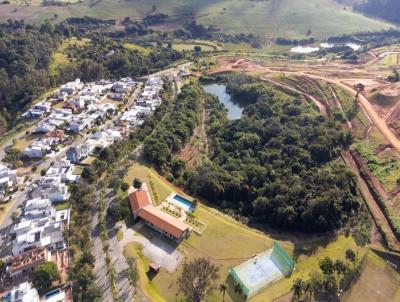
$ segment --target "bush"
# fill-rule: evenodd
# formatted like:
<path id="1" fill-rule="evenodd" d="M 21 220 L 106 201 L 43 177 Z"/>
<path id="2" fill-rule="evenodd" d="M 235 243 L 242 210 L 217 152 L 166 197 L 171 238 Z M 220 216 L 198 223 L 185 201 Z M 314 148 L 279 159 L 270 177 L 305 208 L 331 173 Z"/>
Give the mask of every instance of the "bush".
<path id="1" fill-rule="evenodd" d="M 129 184 L 125 182 L 121 184 L 121 190 L 125 192 L 128 191 L 129 188 Z"/>
<path id="2" fill-rule="evenodd" d="M 60 279 L 60 275 L 58 271 L 57 266 L 55 263 L 51 262 L 45 262 L 37 267 L 32 274 L 31 279 L 32 277 L 32 282 L 34 286 L 38 291 L 40 295 L 44 294 L 52 288 L 53 282 L 61 280 Z"/>
<path id="3" fill-rule="evenodd" d="M 141 179 L 135 178 L 133 182 L 133 184 L 134 188 L 139 189 L 141 188 L 142 184 L 143 183 L 139 180 Z"/>

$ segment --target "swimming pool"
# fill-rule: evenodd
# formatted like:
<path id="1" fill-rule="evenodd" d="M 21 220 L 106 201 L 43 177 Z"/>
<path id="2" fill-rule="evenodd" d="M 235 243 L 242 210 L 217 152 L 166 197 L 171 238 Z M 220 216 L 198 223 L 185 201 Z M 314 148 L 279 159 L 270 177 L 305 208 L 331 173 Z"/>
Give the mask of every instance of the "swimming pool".
<path id="1" fill-rule="evenodd" d="M 169 198 L 169 201 L 183 208 L 187 212 L 193 212 L 194 208 L 192 202 L 185 198 L 177 194 L 175 194 Z"/>

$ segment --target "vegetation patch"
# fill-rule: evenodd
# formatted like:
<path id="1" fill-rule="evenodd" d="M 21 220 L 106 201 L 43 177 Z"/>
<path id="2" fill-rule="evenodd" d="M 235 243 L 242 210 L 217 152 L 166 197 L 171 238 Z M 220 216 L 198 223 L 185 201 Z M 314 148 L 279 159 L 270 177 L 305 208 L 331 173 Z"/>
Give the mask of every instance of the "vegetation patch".
<path id="1" fill-rule="evenodd" d="M 389 106 L 394 104 L 398 98 L 398 97 L 393 96 L 389 96 L 382 94 L 378 91 L 374 91 L 376 92 L 371 93 L 369 97 L 372 101 L 378 105 L 383 106 Z"/>
<path id="2" fill-rule="evenodd" d="M 124 46 L 127 49 L 139 52 L 140 53 L 143 55 L 148 56 L 151 52 L 152 51 L 147 48 L 143 47 L 137 44 L 131 43 L 125 43 Z"/>
<path id="3" fill-rule="evenodd" d="M 368 168 L 377 178 L 382 184 L 387 191 L 390 192 L 395 189 L 398 185 L 400 181 L 400 167 L 398 161 L 398 157 L 390 152 L 383 152 L 383 154 L 379 156 L 375 153 L 373 149 L 365 142 L 359 142 L 356 146 L 356 150 L 363 158 Z"/>

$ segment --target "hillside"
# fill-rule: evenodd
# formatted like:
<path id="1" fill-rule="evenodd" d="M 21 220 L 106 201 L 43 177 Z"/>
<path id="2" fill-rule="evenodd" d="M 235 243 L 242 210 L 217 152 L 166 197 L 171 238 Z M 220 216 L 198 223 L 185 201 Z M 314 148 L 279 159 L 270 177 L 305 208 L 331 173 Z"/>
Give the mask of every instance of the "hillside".
<path id="1" fill-rule="evenodd" d="M 20 0 L 10 0 L 15 4 L 1 6 L 0 19 L 5 20 L 9 18 L 20 19 L 30 22 L 40 22 L 47 18 L 58 22 L 69 17 L 91 16 L 101 18 L 113 18 L 122 19 L 127 16 L 134 18 L 142 18 L 150 12 L 167 13 L 170 17 L 170 24 L 165 28 L 173 28 L 188 20 L 193 14 L 197 18 L 199 23 L 216 26 L 222 30 L 229 33 L 244 32 L 251 32 L 267 37 L 283 37 L 298 38 L 305 37 L 307 32 L 311 30 L 311 35 L 317 38 L 324 38 L 328 36 L 359 31 L 372 31 L 390 27 L 387 23 L 369 18 L 345 8 L 340 4 L 332 0 L 272 0 L 264 1 L 242 0 L 204 0 L 200 1 L 188 0 L 154 0 L 150 1 L 144 0 L 117 1 L 111 0 L 86 0 L 79 3 L 62 6 L 41 6 L 41 1 L 34 1 L 31 6 L 22 5 Z"/>
<path id="2" fill-rule="evenodd" d="M 356 9 L 369 15 L 378 17 L 391 22 L 400 23 L 400 17 L 399 13 L 400 7 L 400 2 L 397 0 L 367 0 L 360 4 L 355 6 Z"/>

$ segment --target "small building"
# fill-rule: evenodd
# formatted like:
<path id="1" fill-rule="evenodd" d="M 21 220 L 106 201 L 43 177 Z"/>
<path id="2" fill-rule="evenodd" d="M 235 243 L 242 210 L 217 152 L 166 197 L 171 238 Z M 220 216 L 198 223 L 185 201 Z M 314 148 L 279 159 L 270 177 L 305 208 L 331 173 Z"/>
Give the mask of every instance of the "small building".
<path id="1" fill-rule="evenodd" d="M 160 270 L 160 265 L 159 265 L 155 263 L 151 262 L 150 264 L 149 262 L 149 271 L 152 273 L 157 274 Z"/>
<path id="2" fill-rule="evenodd" d="M 42 133 L 46 133 L 54 131 L 57 128 L 54 125 L 46 121 L 42 121 L 44 122 L 39 123 L 37 127 L 33 130 L 33 133 L 38 133 L 38 134 Z"/>
<path id="3" fill-rule="evenodd" d="M 148 193 L 144 191 L 136 190 L 129 195 L 130 206 L 132 211 L 134 221 L 140 218 L 149 226 L 162 234 L 178 243 L 179 243 L 189 235 L 189 226 L 183 222 L 157 208 L 152 205 L 149 199 Z"/>
<path id="4" fill-rule="evenodd" d="M 40 301 L 38 293 L 36 289 L 32 287 L 30 283 L 26 282 L 23 282 L 5 294 L 1 296 L 0 297 L 0 301 L 11 302 L 38 302 Z"/>
<path id="5" fill-rule="evenodd" d="M 3 194 L 11 189 L 13 189 L 17 184 L 17 177 L 15 171 L 13 171 L 7 168 L 7 167 L 0 163 L 0 196 L 3 192 Z"/>
<path id="6" fill-rule="evenodd" d="M 26 148 L 23 152 L 26 157 L 31 158 L 42 158 L 49 152 L 51 148 L 42 144 L 38 142 L 35 142 L 30 146 Z"/>

